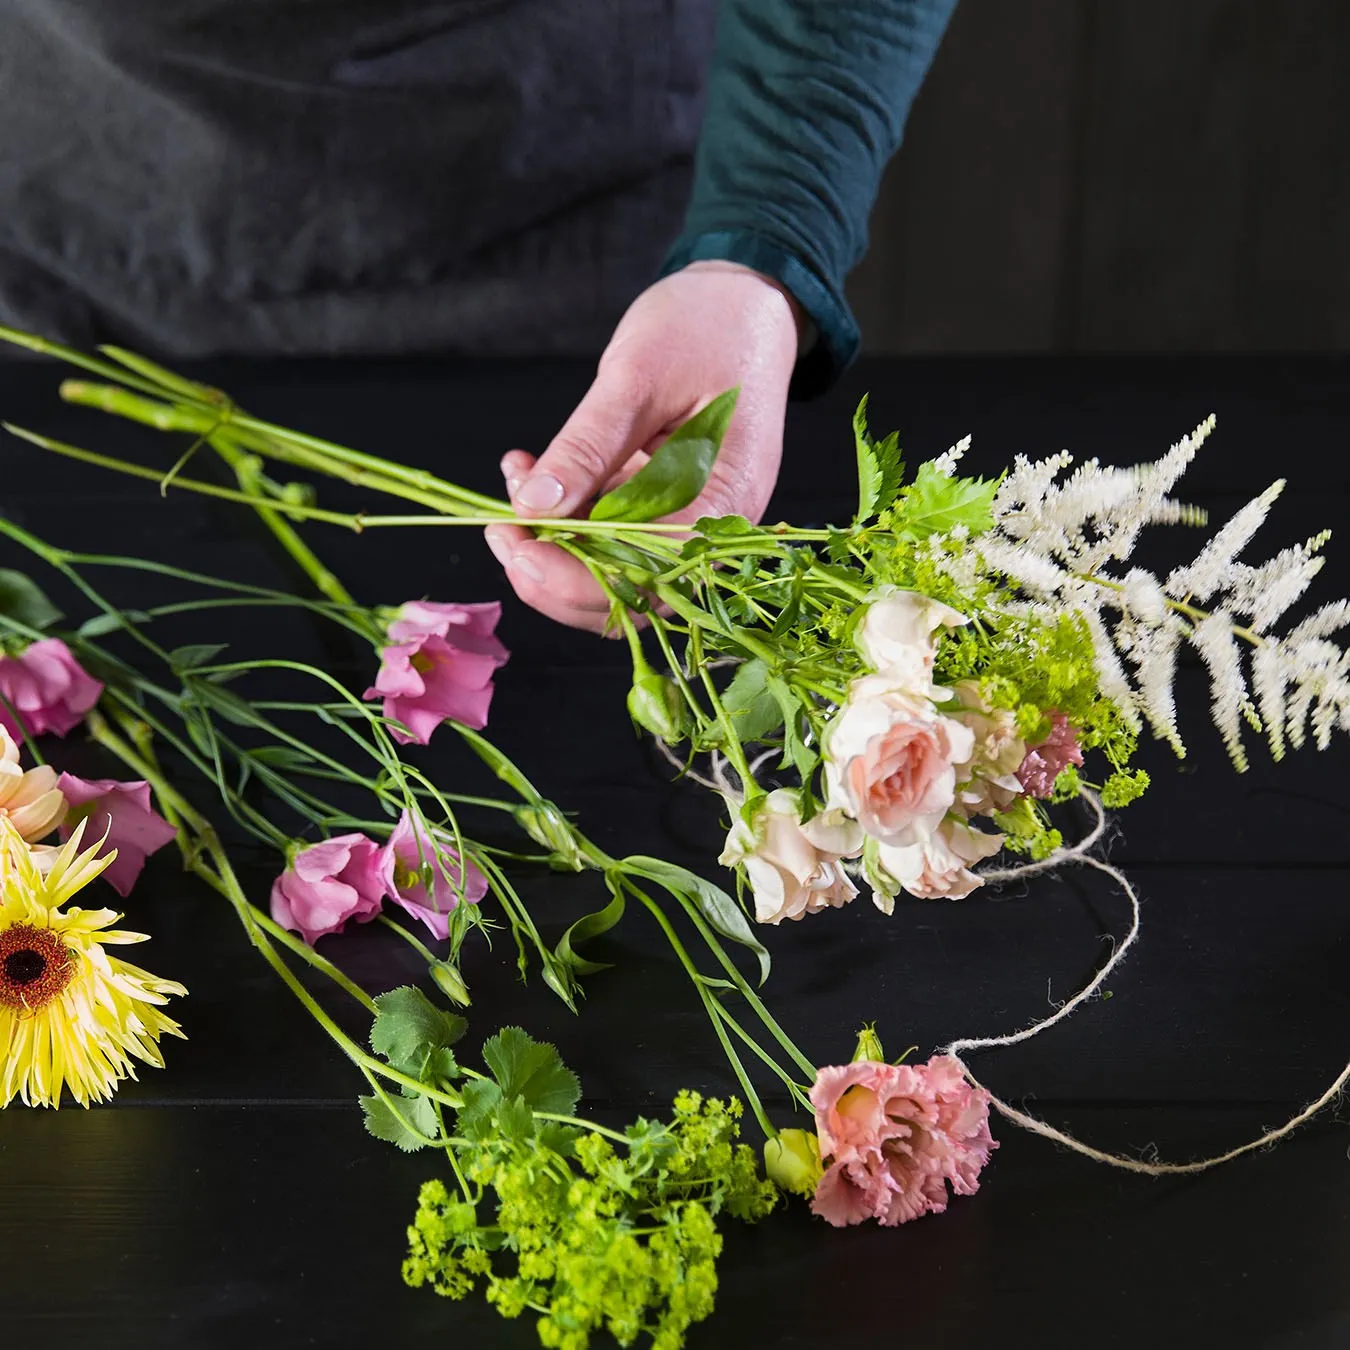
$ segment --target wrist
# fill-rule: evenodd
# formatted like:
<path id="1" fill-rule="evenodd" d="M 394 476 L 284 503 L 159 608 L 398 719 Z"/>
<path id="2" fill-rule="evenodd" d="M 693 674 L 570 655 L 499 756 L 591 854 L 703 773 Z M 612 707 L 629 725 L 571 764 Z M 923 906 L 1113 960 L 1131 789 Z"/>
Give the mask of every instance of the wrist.
<path id="1" fill-rule="evenodd" d="M 778 279 L 743 264 L 726 259 L 701 259 L 689 263 L 679 270 L 686 272 L 737 274 L 751 277 L 773 290 L 782 297 L 788 308 L 797 337 L 798 355 L 804 354 L 813 344 L 816 336 L 815 325 L 793 293 Z"/>

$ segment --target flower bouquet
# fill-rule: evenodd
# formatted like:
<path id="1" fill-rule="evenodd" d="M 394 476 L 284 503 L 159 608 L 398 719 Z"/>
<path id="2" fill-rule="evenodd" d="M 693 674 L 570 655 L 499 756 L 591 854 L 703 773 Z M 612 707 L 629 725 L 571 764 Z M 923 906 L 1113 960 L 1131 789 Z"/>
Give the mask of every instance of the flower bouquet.
<path id="1" fill-rule="evenodd" d="M 410 1234 L 405 1279 L 457 1298 L 479 1287 L 503 1315 L 535 1314 L 542 1344 L 581 1348 L 597 1330 L 672 1347 L 713 1306 L 719 1218 L 757 1220 L 794 1192 L 831 1224 L 907 1222 L 973 1192 L 993 1148 L 989 1109 L 1108 1163 L 1146 1172 L 1201 1170 L 1222 1157 L 1169 1165 L 1102 1153 L 990 1096 L 960 1055 L 1043 1032 L 1097 991 L 1138 933 L 1139 909 L 1127 878 L 1093 853 L 1106 817 L 1148 788 L 1133 755 L 1147 732 L 1185 753 L 1172 692 L 1178 652 L 1193 647 L 1210 672 L 1214 719 L 1237 769 L 1245 768 L 1244 722 L 1275 754 L 1350 727 L 1350 666 L 1332 637 L 1350 618 L 1343 600 L 1277 629 L 1321 565 L 1322 534 L 1257 566 L 1238 561 L 1280 488 L 1274 485 L 1208 538 L 1192 560 L 1159 577 L 1130 561 L 1145 526 L 1205 523 L 1171 495 L 1213 419 L 1152 464 L 1131 469 L 1020 459 L 993 481 L 958 474 L 964 443 L 907 473 L 895 436 L 874 439 L 861 406 L 854 420 L 860 499 L 850 522 L 810 529 L 730 517 L 664 524 L 700 493 L 736 404 L 731 390 L 678 427 L 638 473 L 595 503 L 587 518 L 523 521 L 579 560 L 602 587 L 633 661 L 628 711 L 684 776 L 721 794 L 729 828 L 721 855 L 738 895 L 658 858 L 607 856 L 484 735 L 494 674 L 507 657 L 495 634 L 497 606 L 413 600 L 389 609 L 359 603 L 301 533 L 306 521 L 364 531 L 513 521 L 513 508 L 439 476 L 253 419 L 221 393 L 114 348 L 97 358 L 3 330 L 1 334 L 101 377 L 65 382 L 65 398 L 190 438 L 174 464 L 155 469 L 9 428 L 52 452 L 251 507 L 308 576 L 314 597 L 266 591 L 144 560 L 73 554 L 0 520 L 0 533 L 63 578 L 95 611 L 69 629 L 28 574 L 5 573 L 0 697 L 36 763 L 25 772 L 11 741 L 0 935 L 11 1043 L 27 1047 L 3 1097 L 57 1105 L 68 1056 L 46 1029 L 105 1026 L 72 991 L 91 957 L 61 934 L 107 929 L 67 906 L 75 888 L 177 838 L 186 866 L 226 898 L 258 950 L 363 1074 L 367 1128 L 404 1149 L 436 1148 L 446 1171 L 424 1187 Z M 868 1028 L 850 1065 L 818 1066 L 778 1025 L 760 992 L 771 966 L 761 928 L 847 904 L 865 887 L 886 914 L 904 897 L 962 899 L 982 884 L 1073 862 L 1109 873 L 1132 901 L 1131 929 L 1092 981 L 1050 1017 L 1005 1037 L 955 1041 L 922 1063 L 889 1062 Z M 480 1068 L 456 1055 L 471 997 L 458 968 L 462 944 L 505 922 L 522 972 L 536 971 L 570 1007 L 601 968 L 581 950 L 633 906 L 658 924 L 706 1014 L 765 1142 L 764 1170 L 740 1138 L 742 1103 L 680 1093 L 669 1118 L 615 1129 L 578 1116 L 579 1082 L 551 1048 L 508 1026 L 483 1042 Z M 194 601 L 134 612 L 107 599 L 87 575 L 101 568 L 171 575 L 228 614 L 254 604 L 292 607 L 370 650 L 371 682 L 357 689 L 289 655 L 221 660 L 222 646 L 166 646 L 164 631 Z M 426 960 L 427 986 L 368 993 L 314 945 L 370 920 L 395 928 Z M 77 1100 L 98 1099 L 175 1024 L 138 1011 L 183 990 L 137 971 L 119 976 L 130 1000 L 101 1077 L 65 1075 Z M 606 904 L 547 940 L 512 879 L 538 865 L 603 881 Z M 81 725 L 136 778 L 82 783 L 36 762 L 36 737 Z M 426 773 L 407 747 L 455 736 L 509 788 L 509 800 L 453 791 Z M 232 868 L 227 834 L 274 849 L 281 867 L 265 909 L 248 898 Z M 411 504 L 415 512 L 347 514 L 319 506 L 312 479 L 326 476 Z M 347 1035 L 306 981 L 321 976 L 373 1018 L 369 1049 Z M 1076 799 L 1096 823 L 1079 843 L 1065 844 L 1058 817 Z M 766 1076 L 813 1127 L 786 1126 L 759 1093 Z M 1350 1068 L 1317 1103 L 1231 1157 L 1287 1132 L 1336 1095 Z M 524 833 L 507 847 L 475 815 Z M 205 798 L 228 813 L 226 836 L 210 823 Z M 61 850 L 42 841 L 81 817 Z M 188 473 L 199 452 L 225 473 Z"/>

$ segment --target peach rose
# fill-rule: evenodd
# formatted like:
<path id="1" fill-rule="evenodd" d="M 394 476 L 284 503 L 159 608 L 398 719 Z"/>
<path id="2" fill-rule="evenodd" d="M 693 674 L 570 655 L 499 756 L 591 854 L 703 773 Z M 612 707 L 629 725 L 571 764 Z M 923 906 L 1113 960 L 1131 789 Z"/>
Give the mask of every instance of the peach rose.
<path id="1" fill-rule="evenodd" d="M 977 681 L 967 680 L 958 683 L 953 691 L 964 707 L 952 715 L 974 732 L 975 741 L 971 757 L 956 767 L 957 781 L 956 808 L 965 818 L 1005 810 L 1024 792 L 1018 773 L 1026 755 L 1026 742 L 1017 734 L 1014 714 L 1006 709 L 990 709 L 980 694 Z"/>
<path id="2" fill-rule="evenodd" d="M 895 896 L 902 890 L 919 899 L 963 899 L 984 882 L 970 866 L 998 853 L 1003 843 L 1003 835 L 984 833 L 957 819 L 948 818 L 922 843 L 904 847 L 894 847 L 878 844 L 869 847 L 864 854 L 863 873 L 873 890 L 874 901 L 883 912 L 891 913 Z"/>
<path id="3" fill-rule="evenodd" d="M 868 835 L 892 847 L 919 843 L 933 831 L 954 804 L 957 779 L 955 766 L 971 759 L 975 734 L 955 718 L 942 715 L 926 695 L 914 692 L 901 673 L 887 672 L 858 679 L 850 687 L 847 699 L 825 736 L 827 804 L 853 816 Z"/>
<path id="4" fill-rule="evenodd" d="M 918 592 L 887 587 L 878 591 L 866 610 L 856 635 L 857 646 L 867 663 L 876 671 L 912 673 L 924 687 L 930 682 L 936 651 L 933 633 L 940 627 L 956 627 L 968 622 L 966 617 L 950 607 Z"/>
<path id="5" fill-rule="evenodd" d="M 802 825 L 800 796 L 796 790 L 778 789 L 767 795 L 749 824 L 741 816 L 739 802 L 727 798 L 734 822 L 719 860 L 728 868 L 743 864 L 753 892 L 756 921 L 775 925 L 785 918 L 796 920 L 827 907 L 840 907 L 855 898 L 857 890 L 841 865 L 841 858 L 855 856 L 862 849 L 862 833 L 857 824 L 836 811 L 826 810 Z"/>

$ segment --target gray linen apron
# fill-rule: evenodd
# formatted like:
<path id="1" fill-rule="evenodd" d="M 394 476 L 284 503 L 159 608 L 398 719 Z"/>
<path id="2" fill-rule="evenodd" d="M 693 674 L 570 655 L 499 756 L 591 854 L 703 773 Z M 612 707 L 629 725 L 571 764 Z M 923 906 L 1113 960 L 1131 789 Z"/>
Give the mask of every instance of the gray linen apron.
<path id="1" fill-rule="evenodd" d="M 450 352 L 505 353 L 597 351 L 628 302 L 652 277 L 681 223 L 701 113 L 717 0 L 33 0 L 0 2 L 0 320 L 73 342 L 116 341 L 165 355 Z"/>

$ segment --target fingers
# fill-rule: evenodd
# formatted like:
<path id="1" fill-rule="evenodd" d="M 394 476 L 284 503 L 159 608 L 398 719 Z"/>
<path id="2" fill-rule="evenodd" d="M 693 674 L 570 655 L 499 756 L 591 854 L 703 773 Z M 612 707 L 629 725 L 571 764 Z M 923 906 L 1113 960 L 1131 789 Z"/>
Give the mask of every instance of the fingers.
<path id="1" fill-rule="evenodd" d="M 508 581 L 521 601 L 561 624 L 601 634 L 607 631 L 609 613 L 608 601 L 584 564 L 556 545 L 537 540 L 522 526 L 501 524 L 486 527 L 485 537 L 488 547 L 504 568 Z"/>
<path id="2" fill-rule="evenodd" d="M 644 378 L 629 364 L 613 360 L 603 363 L 590 389 L 536 464 L 524 471 L 524 477 L 511 496 L 520 514 L 528 516 L 563 516 L 578 514 L 628 460 L 664 428 L 664 420 Z M 513 466 L 522 467 L 524 462 L 513 460 Z"/>

